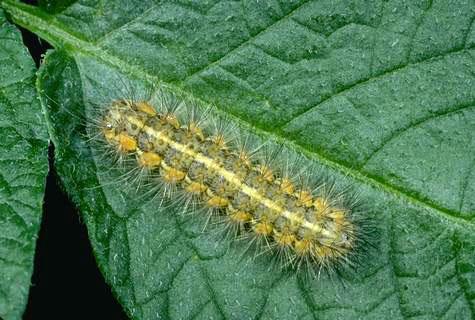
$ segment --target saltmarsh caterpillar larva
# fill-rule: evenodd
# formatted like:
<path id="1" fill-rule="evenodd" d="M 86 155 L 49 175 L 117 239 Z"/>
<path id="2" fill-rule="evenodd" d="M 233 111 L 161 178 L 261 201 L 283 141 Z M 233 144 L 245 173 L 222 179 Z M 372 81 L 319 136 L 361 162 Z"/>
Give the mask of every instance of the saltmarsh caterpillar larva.
<path id="1" fill-rule="evenodd" d="M 208 222 L 210 218 L 219 218 L 230 236 L 255 244 L 260 251 L 274 253 L 283 266 L 290 266 L 297 270 L 303 265 L 308 270 L 336 270 L 341 266 L 352 266 L 356 264 L 361 249 L 365 249 L 370 228 L 365 217 L 357 208 L 356 199 L 350 191 L 339 192 L 334 184 L 315 176 L 311 168 L 305 162 L 285 151 L 285 147 L 269 147 L 261 139 L 238 129 L 223 118 L 187 99 L 183 99 L 163 90 L 154 88 L 153 95 L 144 99 L 134 95 L 113 99 L 102 106 L 95 116 L 92 134 L 105 150 L 107 155 L 124 162 L 132 163 L 129 176 L 136 174 L 158 190 L 160 198 L 169 198 L 184 209 L 181 211 L 205 215 Z"/>

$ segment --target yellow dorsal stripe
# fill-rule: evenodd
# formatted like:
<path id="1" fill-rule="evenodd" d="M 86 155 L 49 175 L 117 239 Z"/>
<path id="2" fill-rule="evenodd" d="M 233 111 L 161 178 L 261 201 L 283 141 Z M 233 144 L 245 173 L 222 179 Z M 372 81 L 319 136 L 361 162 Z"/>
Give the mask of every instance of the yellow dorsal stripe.
<path id="1" fill-rule="evenodd" d="M 163 132 L 157 130 L 144 124 L 141 120 L 135 117 L 128 115 L 126 120 L 136 125 L 149 135 L 164 142 L 174 149 L 193 158 L 196 161 L 202 164 L 206 167 L 218 173 L 227 180 L 227 181 L 236 186 L 245 194 L 261 203 L 268 208 L 277 212 L 282 216 L 294 223 L 300 223 L 303 227 L 328 237 L 333 237 L 332 233 L 316 224 L 310 222 L 302 218 L 297 214 L 287 210 L 268 198 L 260 194 L 258 190 L 243 183 L 236 174 L 220 166 L 217 162 L 201 153 L 195 151 L 178 142 L 171 139 Z"/>

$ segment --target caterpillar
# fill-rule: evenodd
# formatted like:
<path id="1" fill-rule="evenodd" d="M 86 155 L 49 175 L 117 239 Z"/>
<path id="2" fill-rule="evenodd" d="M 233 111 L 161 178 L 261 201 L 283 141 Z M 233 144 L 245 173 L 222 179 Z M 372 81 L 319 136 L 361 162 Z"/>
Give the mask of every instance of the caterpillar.
<path id="1" fill-rule="evenodd" d="M 161 185 L 169 197 L 181 202 L 184 208 L 220 217 L 235 236 L 243 236 L 251 243 L 256 242 L 283 259 L 285 264 L 299 267 L 304 263 L 319 270 L 330 269 L 337 265 L 355 265 L 357 253 L 366 243 L 368 231 L 367 221 L 358 214 L 353 197 L 346 193 L 336 193 L 323 182 L 309 183 L 312 172 L 299 173 L 298 162 L 287 161 L 285 166 L 275 164 L 276 153 L 266 157 L 260 145 L 256 146 L 247 139 L 236 138 L 215 121 L 209 121 L 205 112 L 201 112 L 186 102 L 162 93 L 158 103 L 154 105 L 150 100 L 127 98 L 114 99 L 106 105 L 99 117 L 97 124 L 102 141 L 106 147 L 122 159 L 132 160 L 135 166 L 155 183 Z"/>

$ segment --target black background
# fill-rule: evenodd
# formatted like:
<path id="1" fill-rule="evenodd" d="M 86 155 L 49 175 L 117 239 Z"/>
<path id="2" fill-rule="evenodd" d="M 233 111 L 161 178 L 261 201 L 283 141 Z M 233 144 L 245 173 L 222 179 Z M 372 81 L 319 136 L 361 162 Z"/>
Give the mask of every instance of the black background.
<path id="1" fill-rule="evenodd" d="M 50 171 L 47 179 L 41 228 L 37 242 L 34 264 L 34 269 L 28 302 L 24 315 L 24 319 L 127 319 L 126 315 L 108 287 L 96 264 L 88 238 L 86 226 L 81 222 L 79 213 L 66 195 L 61 189 L 59 179 L 54 169 L 54 147 L 50 145 L 49 152 Z M 20 28 L 24 42 L 38 67 L 42 56 L 51 46 L 27 30 Z M 33 5 L 37 1 L 22 1 Z"/>

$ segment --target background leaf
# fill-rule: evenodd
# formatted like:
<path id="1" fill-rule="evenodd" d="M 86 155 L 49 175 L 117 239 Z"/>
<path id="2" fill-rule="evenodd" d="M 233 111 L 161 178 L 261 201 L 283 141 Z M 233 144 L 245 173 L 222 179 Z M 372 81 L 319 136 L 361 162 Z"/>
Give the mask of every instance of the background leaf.
<path id="1" fill-rule="evenodd" d="M 6 20 L 4 13 L 0 8 L 0 319 L 20 319 L 26 304 L 32 273 L 36 239 L 40 227 L 42 203 L 48 166 L 47 151 L 48 146 L 46 129 L 34 85 L 36 68 L 28 52 L 22 43 L 20 32 Z"/>
<path id="2" fill-rule="evenodd" d="M 133 318 L 257 318 L 261 319 L 328 318 L 432 318 L 462 319 L 475 317 L 475 180 L 473 170 L 475 163 L 474 52 L 475 34 L 473 1 L 440 1 L 258 1 L 227 2 L 145 1 L 76 2 L 51 14 L 27 6 L 3 2 L 16 22 L 34 31 L 62 50 L 49 55 L 40 75 L 39 87 L 58 104 L 48 106 L 51 134 L 57 147 L 57 165 L 64 183 L 84 215 L 98 263 L 122 304 Z M 154 202 L 141 203 L 122 188 L 93 188 L 117 180 L 118 176 L 105 171 L 81 135 L 81 123 L 70 114 L 83 114 L 89 105 L 103 102 L 117 91 L 117 76 L 141 86 L 143 81 L 164 82 L 174 90 L 191 94 L 248 125 L 252 130 L 304 152 L 333 176 L 346 175 L 361 193 L 380 229 L 378 252 L 349 282 L 348 288 L 326 278 L 315 281 L 267 268 L 266 259 L 237 263 L 237 249 L 227 243 L 216 243 L 201 235 L 192 222 L 179 219 L 171 212 L 158 212 Z"/>

